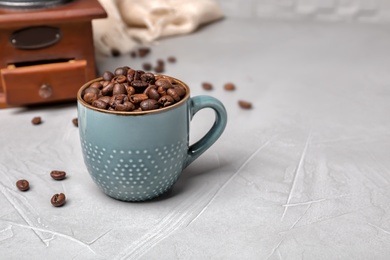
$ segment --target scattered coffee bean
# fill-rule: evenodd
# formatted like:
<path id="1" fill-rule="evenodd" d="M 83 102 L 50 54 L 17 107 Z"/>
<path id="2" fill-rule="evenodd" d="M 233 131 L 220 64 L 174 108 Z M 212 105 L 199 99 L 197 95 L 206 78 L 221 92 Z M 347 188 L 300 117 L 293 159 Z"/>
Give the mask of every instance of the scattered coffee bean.
<path id="1" fill-rule="evenodd" d="M 114 48 L 115 49 L 111 49 L 111 54 L 113 57 L 117 57 L 121 55 L 120 51 L 119 50 Z"/>
<path id="2" fill-rule="evenodd" d="M 156 73 L 163 73 L 165 71 L 164 66 L 159 65 L 155 67 L 154 70 Z"/>
<path id="3" fill-rule="evenodd" d="M 72 122 L 76 128 L 77 126 L 78 128 L 78 118 L 74 118 L 73 120 L 72 118 Z"/>
<path id="4" fill-rule="evenodd" d="M 232 83 L 227 83 L 224 85 L 224 89 L 228 91 L 232 91 L 235 90 L 235 85 Z"/>
<path id="5" fill-rule="evenodd" d="M 50 175 L 53 179 L 58 180 L 62 180 L 66 178 L 66 172 L 64 171 L 60 171 L 55 170 L 51 171 Z"/>
<path id="6" fill-rule="evenodd" d="M 213 89 L 213 85 L 211 83 L 205 82 L 203 83 L 202 84 L 202 88 L 205 90 L 212 90 Z"/>
<path id="7" fill-rule="evenodd" d="M 130 52 L 130 55 L 133 59 L 134 58 L 138 55 L 137 54 L 135 51 L 131 51 L 133 52 Z"/>
<path id="8" fill-rule="evenodd" d="M 152 65 L 149 63 L 143 63 L 143 69 L 149 71 L 152 69 Z"/>
<path id="9" fill-rule="evenodd" d="M 252 107 L 252 103 L 247 101 L 241 100 L 239 100 L 238 103 L 241 108 L 246 109 L 251 109 Z"/>
<path id="10" fill-rule="evenodd" d="M 167 62 L 174 63 L 177 61 L 175 57 L 171 56 L 170 57 L 169 56 L 167 60 L 169 61 Z"/>
<path id="11" fill-rule="evenodd" d="M 32 122 L 33 125 L 37 125 L 42 123 L 41 117 L 37 116 L 38 117 L 34 117 L 31 122 Z"/>
<path id="12" fill-rule="evenodd" d="M 62 193 L 58 193 L 60 194 L 55 194 L 51 199 L 51 204 L 56 207 L 60 207 L 64 205 L 66 200 L 66 198 L 64 194 Z"/>
<path id="13" fill-rule="evenodd" d="M 19 180 L 16 182 L 16 186 L 19 190 L 23 191 L 27 191 L 29 188 L 29 182 L 27 180 L 21 179 L 23 180 Z"/>
<path id="14" fill-rule="evenodd" d="M 138 56 L 142 58 L 143 57 L 144 57 L 148 54 L 150 53 L 150 48 L 146 47 L 142 47 L 138 49 Z"/>

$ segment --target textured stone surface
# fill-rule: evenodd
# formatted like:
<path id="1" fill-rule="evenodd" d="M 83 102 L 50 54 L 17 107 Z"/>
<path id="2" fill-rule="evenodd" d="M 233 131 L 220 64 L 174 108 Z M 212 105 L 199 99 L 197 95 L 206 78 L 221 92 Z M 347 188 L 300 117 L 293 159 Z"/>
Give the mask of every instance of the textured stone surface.
<path id="1" fill-rule="evenodd" d="M 388 158 L 390 147 L 390 51 L 390 37 L 387 26 L 365 24 L 297 23 L 231 18 L 203 28 L 194 34 L 160 41 L 144 59 L 133 59 L 128 56 L 113 58 L 98 58 L 100 72 L 123 65 L 140 68 L 145 60 L 152 61 L 173 55 L 178 58 L 176 64 L 166 64 L 166 73 L 189 84 L 193 96 L 206 94 L 219 98 L 227 108 L 229 119 L 225 133 L 210 149 L 187 168 L 172 190 L 160 199 L 145 203 L 126 203 L 114 200 L 100 192 L 89 177 L 82 160 L 78 129 L 71 123 L 76 114 L 76 104 L 57 105 L 48 107 L 0 109 L 0 244 L 1 258 L 8 259 L 98 259 L 386 259 L 390 253 L 390 162 Z M 193 118 L 191 138 L 195 141 L 208 130 L 214 119 L 211 111 L 202 111 Z M 49 202 L 52 195 L 61 192 L 67 195 L 67 203 L 61 208 L 53 208 Z M 22 177 L 30 181 L 31 189 L 22 193 L 16 189 L 15 182 Z M 50 179 L 50 171 L 54 169 L 67 171 L 67 178 L 61 182 Z M 253 110 L 239 109 L 238 99 L 245 99 L 253 103 Z M 225 82 L 233 82 L 237 89 L 230 93 L 222 88 Z M 205 80 L 214 84 L 214 90 L 206 91 L 200 86 Z M 42 125 L 31 125 L 33 116 L 42 116 Z M 290 1 L 282 1 L 287 7 Z"/>

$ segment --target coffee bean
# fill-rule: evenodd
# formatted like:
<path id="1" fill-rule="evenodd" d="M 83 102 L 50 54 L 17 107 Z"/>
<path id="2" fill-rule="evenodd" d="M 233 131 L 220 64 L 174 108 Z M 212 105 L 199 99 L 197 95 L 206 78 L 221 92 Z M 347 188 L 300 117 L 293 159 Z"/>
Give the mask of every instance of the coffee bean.
<path id="1" fill-rule="evenodd" d="M 58 193 L 60 194 L 55 194 L 51 199 L 51 204 L 56 207 L 60 207 L 64 205 L 66 200 L 66 198 L 64 194 L 62 193 Z"/>
<path id="2" fill-rule="evenodd" d="M 135 95 L 131 95 L 129 98 L 131 103 L 132 102 L 134 104 L 138 104 L 142 102 L 143 101 L 148 99 L 148 96 L 145 94 L 133 94 Z"/>
<path id="3" fill-rule="evenodd" d="M 155 83 L 156 86 L 159 87 L 163 87 L 166 91 L 168 88 L 172 88 L 173 87 L 171 83 L 168 79 L 162 78 L 160 79 L 158 79 Z"/>
<path id="4" fill-rule="evenodd" d="M 227 83 L 224 85 L 224 89 L 228 91 L 232 91 L 235 90 L 235 85 L 232 83 Z"/>
<path id="5" fill-rule="evenodd" d="M 126 90 L 127 90 L 128 95 L 131 95 L 135 94 L 136 91 L 134 87 L 130 86 L 128 86 Z"/>
<path id="6" fill-rule="evenodd" d="M 19 180 L 16 182 L 16 186 L 19 190 L 23 191 L 27 191 L 29 188 L 29 182 L 27 180 L 21 179 L 23 180 Z"/>
<path id="7" fill-rule="evenodd" d="M 102 95 L 106 96 L 107 95 L 112 95 L 113 90 L 115 83 L 111 82 L 109 84 L 104 87 L 103 88 L 101 91 Z"/>
<path id="8" fill-rule="evenodd" d="M 120 104 L 122 104 L 126 101 L 129 101 L 129 99 L 127 95 L 125 94 L 117 94 L 119 95 L 115 95 L 110 98 L 109 104 L 111 107 L 115 109 L 116 106 Z"/>
<path id="9" fill-rule="evenodd" d="M 157 90 L 157 86 L 155 85 L 148 85 L 150 86 L 146 88 L 144 92 L 144 94 L 148 95 L 149 98 L 157 100 L 160 98 L 160 95 Z"/>
<path id="10" fill-rule="evenodd" d="M 171 56 L 170 57 L 169 56 L 167 60 L 169 61 L 167 62 L 174 63 L 177 61 L 175 57 Z"/>
<path id="11" fill-rule="evenodd" d="M 131 86 L 132 86 L 137 89 L 138 88 L 144 88 L 148 87 L 149 84 L 147 82 L 140 80 L 133 80 L 131 84 Z"/>
<path id="12" fill-rule="evenodd" d="M 86 93 L 83 97 L 84 101 L 88 103 L 88 104 L 92 104 L 92 102 L 96 100 L 98 97 L 95 93 L 89 92 L 90 93 Z"/>
<path id="13" fill-rule="evenodd" d="M 38 117 L 34 117 L 31 122 L 32 122 L 33 125 L 38 125 L 42 123 L 41 117 L 37 116 Z"/>
<path id="14" fill-rule="evenodd" d="M 118 111 L 133 111 L 135 109 L 135 105 L 129 101 L 126 101 L 122 104 L 120 104 L 116 105 L 115 110 Z"/>
<path id="15" fill-rule="evenodd" d="M 142 47 L 138 49 L 138 56 L 142 58 L 143 57 L 144 57 L 148 54 L 150 53 L 151 49 L 147 47 Z"/>
<path id="16" fill-rule="evenodd" d="M 72 118 L 72 124 L 73 122 L 74 126 L 78 127 L 78 118 L 74 118 L 73 120 Z"/>
<path id="17" fill-rule="evenodd" d="M 147 99 L 143 101 L 140 104 L 141 109 L 144 111 L 158 109 L 159 107 L 159 102 L 158 104 L 157 100 L 153 99 Z"/>
<path id="18" fill-rule="evenodd" d="M 128 94 L 127 93 L 126 87 L 123 84 L 119 83 L 115 83 L 112 91 L 112 95 L 124 94 Z"/>
<path id="19" fill-rule="evenodd" d="M 89 87 L 90 88 L 94 88 L 100 90 L 104 87 L 103 86 L 101 82 L 96 82 L 92 83 Z"/>
<path id="20" fill-rule="evenodd" d="M 186 92 L 185 88 L 183 86 L 179 85 L 174 85 L 173 89 L 177 92 L 180 97 L 181 97 L 185 96 Z"/>
<path id="21" fill-rule="evenodd" d="M 98 99 L 99 100 L 95 100 L 92 102 L 92 106 L 97 107 L 95 108 L 106 109 L 108 107 L 108 103 L 107 103 L 103 101 Z"/>
<path id="22" fill-rule="evenodd" d="M 61 171 L 53 170 L 52 172 L 51 170 L 50 176 L 55 180 L 62 180 L 66 178 L 66 173 L 65 171 Z"/>
<path id="23" fill-rule="evenodd" d="M 105 71 L 103 74 L 103 79 L 106 81 L 111 81 L 114 76 L 114 75 L 113 73 L 109 71 Z"/>
<path id="24" fill-rule="evenodd" d="M 158 59 L 157 62 L 158 67 L 159 66 L 163 66 L 164 67 L 165 66 L 165 62 L 161 59 Z"/>
<path id="25" fill-rule="evenodd" d="M 167 93 L 167 95 L 171 96 L 176 102 L 180 100 L 180 97 L 178 93 L 172 88 L 171 88 L 166 91 Z"/>
<path id="26" fill-rule="evenodd" d="M 121 55 L 120 51 L 118 49 L 114 48 L 112 49 L 111 50 L 111 54 L 113 57 L 117 57 Z"/>
<path id="27" fill-rule="evenodd" d="M 131 51 L 133 52 L 130 52 L 130 55 L 133 59 L 134 58 L 138 55 L 137 54 L 135 51 Z"/>
<path id="28" fill-rule="evenodd" d="M 125 75 L 119 75 L 117 76 L 116 76 L 111 80 L 118 83 L 124 83 L 127 79 Z"/>
<path id="29" fill-rule="evenodd" d="M 110 101 L 111 97 L 109 96 L 103 96 L 97 99 L 100 100 L 108 104 Z"/>
<path id="30" fill-rule="evenodd" d="M 205 90 L 212 90 L 213 89 L 213 85 L 211 83 L 205 82 L 203 83 L 202 84 L 202 88 Z"/>
<path id="31" fill-rule="evenodd" d="M 142 67 L 143 67 L 144 70 L 150 71 L 152 69 L 152 65 L 149 63 L 143 63 Z"/>
<path id="32" fill-rule="evenodd" d="M 121 67 L 120 67 L 116 69 L 115 68 L 114 75 L 118 76 L 119 75 L 125 75 L 127 74 L 127 70 L 125 68 Z"/>
<path id="33" fill-rule="evenodd" d="M 164 66 L 159 65 L 155 67 L 154 70 L 156 73 L 163 73 L 165 70 Z"/>
<path id="34" fill-rule="evenodd" d="M 142 74 L 140 78 L 141 78 L 141 81 L 146 82 L 149 84 L 153 84 L 155 83 L 155 79 L 154 74 L 150 73 L 146 73 Z"/>
<path id="35" fill-rule="evenodd" d="M 252 103 L 247 101 L 241 100 L 239 100 L 238 103 L 241 108 L 246 109 L 251 109 L 252 107 Z"/>
<path id="36" fill-rule="evenodd" d="M 166 96 L 162 96 L 158 101 L 158 102 L 161 106 L 166 107 L 171 105 L 175 103 L 175 100 L 173 99 L 174 98 L 168 95 L 164 95 Z"/>

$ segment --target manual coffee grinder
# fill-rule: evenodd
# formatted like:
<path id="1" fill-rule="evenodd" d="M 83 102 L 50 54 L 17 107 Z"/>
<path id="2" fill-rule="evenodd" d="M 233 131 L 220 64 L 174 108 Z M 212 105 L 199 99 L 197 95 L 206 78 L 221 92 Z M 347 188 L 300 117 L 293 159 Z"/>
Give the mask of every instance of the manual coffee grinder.
<path id="1" fill-rule="evenodd" d="M 96 77 L 96 70 L 92 28 L 92 19 L 108 17 L 106 13 L 97 0 L 0 0 L 0 108 L 62 101 L 76 99 L 77 90 L 86 82 Z"/>

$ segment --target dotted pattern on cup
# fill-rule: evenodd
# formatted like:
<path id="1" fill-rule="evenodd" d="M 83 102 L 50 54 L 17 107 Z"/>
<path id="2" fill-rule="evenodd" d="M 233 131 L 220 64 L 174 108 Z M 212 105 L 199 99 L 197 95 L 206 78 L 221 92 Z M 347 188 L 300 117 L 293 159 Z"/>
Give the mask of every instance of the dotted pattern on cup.
<path id="1" fill-rule="evenodd" d="M 108 195 L 114 198 L 125 201 L 141 201 L 150 199 L 158 196 L 164 193 L 175 183 L 181 172 L 183 167 L 184 158 L 187 152 L 187 139 L 167 145 L 150 149 L 139 149 L 125 150 L 109 149 L 95 145 L 85 140 L 81 140 L 87 168 L 92 178 L 99 188 Z"/>

